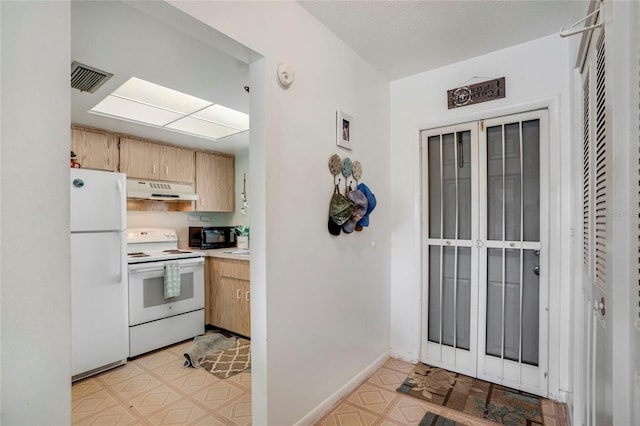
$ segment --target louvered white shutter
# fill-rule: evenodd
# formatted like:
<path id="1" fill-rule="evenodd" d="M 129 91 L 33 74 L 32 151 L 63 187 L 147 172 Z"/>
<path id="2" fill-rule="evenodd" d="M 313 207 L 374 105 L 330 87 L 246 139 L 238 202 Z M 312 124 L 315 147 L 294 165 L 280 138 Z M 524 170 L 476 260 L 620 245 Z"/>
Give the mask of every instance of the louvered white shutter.
<path id="1" fill-rule="evenodd" d="M 583 207 L 583 263 L 585 270 L 591 272 L 591 222 L 591 161 L 590 138 L 590 92 L 589 72 L 587 71 L 583 86 Z"/>
<path id="2" fill-rule="evenodd" d="M 610 167 L 609 140 L 607 132 L 607 125 L 605 103 L 606 98 L 605 85 L 605 50 L 604 35 L 603 33 L 596 44 L 597 57 L 596 61 L 595 120 L 595 152 L 594 177 L 595 227 L 594 231 L 595 243 L 595 274 L 596 284 L 606 292 L 607 276 L 607 235 L 608 215 L 609 182 Z"/>

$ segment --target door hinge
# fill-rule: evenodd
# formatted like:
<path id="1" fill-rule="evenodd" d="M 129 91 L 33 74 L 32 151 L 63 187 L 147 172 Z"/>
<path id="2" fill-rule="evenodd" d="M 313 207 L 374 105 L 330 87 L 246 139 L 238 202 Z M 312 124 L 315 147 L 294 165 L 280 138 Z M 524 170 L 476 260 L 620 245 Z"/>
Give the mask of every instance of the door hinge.
<path id="1" fill-rule="evenodd" d="M 480 128 L 481 133 L 483 130 L 484 132 L 484 120 L 480 120 L 479 124 Z"/>
<path id="2" fill-rule="evenodd" d="M 545 372 L 544 375 L 545 380 L 546 379 L 548 375 L 548 372 Z"/>

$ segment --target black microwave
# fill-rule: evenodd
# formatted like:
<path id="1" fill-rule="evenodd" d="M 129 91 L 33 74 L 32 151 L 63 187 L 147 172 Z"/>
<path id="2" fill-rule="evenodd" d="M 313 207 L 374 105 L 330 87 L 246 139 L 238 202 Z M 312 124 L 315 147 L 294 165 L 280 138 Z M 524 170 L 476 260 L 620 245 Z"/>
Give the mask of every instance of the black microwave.
<path id="1" fill-rule="evenodd" d="M 233 227 L 225 226 L 216 226 L 214 227 L 189 227 L 189 246 L 194 248 L 205 249 L 211 249 L 232 247 L 236 247 L 236 241 L 235 234 L 233 231 Z"/>

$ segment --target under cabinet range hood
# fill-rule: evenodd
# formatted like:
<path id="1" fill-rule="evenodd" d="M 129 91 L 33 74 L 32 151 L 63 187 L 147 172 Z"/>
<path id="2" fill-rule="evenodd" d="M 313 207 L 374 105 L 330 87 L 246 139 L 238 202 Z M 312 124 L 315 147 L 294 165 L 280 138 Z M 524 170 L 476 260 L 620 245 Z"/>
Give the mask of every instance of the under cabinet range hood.
<path id="1" fill-rule="evenodd" d="M 173 183 L 141 180 L 137 179 L 127 179 L 127 198 L 134 199 L 144 199 L 166 201 L 196 201 L 199 197 L 195 192 L 192 185 L 186 184 Z"/>

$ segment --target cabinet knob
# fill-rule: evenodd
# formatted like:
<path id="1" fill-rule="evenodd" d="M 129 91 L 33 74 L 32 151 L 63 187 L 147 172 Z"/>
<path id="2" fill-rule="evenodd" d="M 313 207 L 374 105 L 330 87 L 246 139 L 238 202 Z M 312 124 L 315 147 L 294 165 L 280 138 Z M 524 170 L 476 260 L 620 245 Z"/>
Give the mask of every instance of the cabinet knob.
<path id="1" fill-rule="evenodd" d="M 239 289 L 237 289 L 236 293 L 236 297 L 237 299 L 241 299 L 240 294 L 241 290 Z"/>

